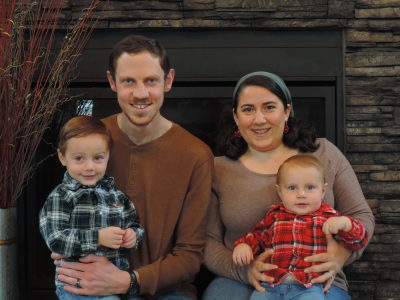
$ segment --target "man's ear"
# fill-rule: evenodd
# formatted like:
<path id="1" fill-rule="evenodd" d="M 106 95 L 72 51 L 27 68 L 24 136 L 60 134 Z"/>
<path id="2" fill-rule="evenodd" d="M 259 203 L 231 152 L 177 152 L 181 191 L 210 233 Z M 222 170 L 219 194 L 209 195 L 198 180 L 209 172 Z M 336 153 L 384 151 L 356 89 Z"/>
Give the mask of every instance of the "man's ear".
<path id="1" fill-rule="evenodd" d="M 116 84 L 114 78 L 112 76 L 110 71 L 107 71 L 107 78 L 110 85 L 110 87 L 115 93 L 116 91 Z"/>
<path id="2" fill-rule="evenodd" d="M 64 166 L 66 166 L 66 160 L 64 156 L 60 150 L 61 149 L 57 149 L 57 152 L 60 163 Z"/>
<path id="3" fill-rule="evenodd" d="M 170 69 L 166 77 L 165 82 L 164 88 L 164 92 L 169 92 L 171 90 L 173 81 L 174 79 L 175 74 L 175 70 L 174 69 Z"/>

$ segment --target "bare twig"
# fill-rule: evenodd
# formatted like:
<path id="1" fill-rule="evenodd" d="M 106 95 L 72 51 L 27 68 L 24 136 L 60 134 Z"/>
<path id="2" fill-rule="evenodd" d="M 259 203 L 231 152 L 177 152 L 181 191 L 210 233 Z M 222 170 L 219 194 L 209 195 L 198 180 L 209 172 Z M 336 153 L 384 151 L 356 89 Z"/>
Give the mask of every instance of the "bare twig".
<path id="1" fill-rule="evenodd" d="M 14 206 L 27 180 L 32 172 L 34 156 L 39 144 L 57 109 L 65 102 L 71 99 L 68 93 L 67 88 L 72 78 L 78 60 L 95 26 L 97 19 L 93 17 L 93 12 L 101 0 L 93 0 L 87 9 L 82 12 L 82 16 L 69 28 L 60 48 L 55 54 L 51 52 L 54 41 L 58 18 L 63 7 L 63 1 L 55 0 L 20 1 L 12 0 L 0 0 L 0 66 L 0 197 L 0 208 Z"/>

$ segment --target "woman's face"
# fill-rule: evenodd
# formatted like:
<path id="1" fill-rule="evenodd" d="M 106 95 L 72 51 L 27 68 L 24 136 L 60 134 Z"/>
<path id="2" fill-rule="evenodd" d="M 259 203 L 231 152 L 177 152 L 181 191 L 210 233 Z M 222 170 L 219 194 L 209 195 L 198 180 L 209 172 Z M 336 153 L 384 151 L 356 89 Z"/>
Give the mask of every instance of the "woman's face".
<path id="1" fill-rule="evenodd" d="M 237 112 L 233 114 L 236 123 L 240 131 L 242 136 L 250 148 L 254 150 L 263 152 L 272 150 L 282 145 L 283 130 L 290 113 L 290 104 L 286 109 L 280 99 L 274 94 L 264 87 L 250 85 L 243 88 L 239 96 L 238 101 Z"/>

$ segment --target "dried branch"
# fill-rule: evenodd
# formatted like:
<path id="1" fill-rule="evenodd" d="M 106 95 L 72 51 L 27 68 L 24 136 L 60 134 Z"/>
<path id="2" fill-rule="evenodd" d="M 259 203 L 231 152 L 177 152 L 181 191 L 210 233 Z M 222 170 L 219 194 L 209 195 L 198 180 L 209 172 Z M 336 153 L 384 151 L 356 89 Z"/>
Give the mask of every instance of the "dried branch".
<path id="1" fill-rule="evenodd" d="M 63 5 L 63 1 L 57 0 L 39 0 L 32 2 L 27 2 L 12 0 L 0 0 L 0 66 L 0 190 L 0 208 L 14 206 L 32 170 L 33 162 L 36 151 L 57 109 L 64 103 L 70 99 L 67 88 L 71 80 L 79 58 L 88 41 L 97 21 L 93 13 L 101 0 L 92 0 L 89 7 L 82 12 L 82 16 L 74 23 L 70 25 L 59 49 L 56 53 L 52 53 L 59 16 Z"/>

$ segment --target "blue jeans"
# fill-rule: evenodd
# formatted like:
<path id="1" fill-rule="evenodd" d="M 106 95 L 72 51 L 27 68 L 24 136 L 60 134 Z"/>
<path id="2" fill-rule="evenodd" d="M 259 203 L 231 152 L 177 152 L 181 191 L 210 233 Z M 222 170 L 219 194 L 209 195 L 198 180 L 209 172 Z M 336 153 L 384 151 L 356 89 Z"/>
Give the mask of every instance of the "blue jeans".
<path id="1" fill-rule="evenodd" d="M 194 299 L 189 297 L 182 292 L 180 291 L 171 291 L 158 295 L 151 299 L 158 300 L 194 300 Z M 138 296 L 136 297 L 132 297 L 128 299 L 130 300 L 143 300 L 144 298 Z"/>
<path id="2" fill-rule="evenodd" d="M 59 299 L 62 300 L 120 300 L 120 298 L 119 297 L 115 295 L 107 296 L 90 296 L 78 295 L 70 293 L 66 291 L 61 287 L 57 287 L 56 289 L 56 293 Z"/>
<path id="3" fill-rule="evenodd" d="M 307 288 L 303 285 L 295 282 L 285 283 L 285 282 L 272 287 L 266 283 L 260 283 L 266 290 L 265 292 L 261 292 L 254 290 L 249 300 L 325 300 L 324 295 L 323 288 L 322 284 L 315 284 L 311 287 Z"/>
<path id="4" fill-rule="evenodd" d="M 224 277 L 219 277 L 217 276 L 208 286 L 205 291 L 203 295 L 202 300 L 245 300 L 249 299 L 254 289 L 252 286 L 244 284 L 238 281 L 229 279 Z"/>
<path id="5" fill-rule="evenodd" d="M 351 300 L 351 298 L 348 292 L 336 286 L 332 285 L 329 290 L 328 293 L 325 294 L 325 300 L 334 300 L 338 299 L 343 300 Z"/>
<path id="6" fill-rule="evenodd" d="M 204 293 L 202 300 L 244 300 L 249 299 L 254 289 L 252 286 L 246 285 L 240 282 L 223 277 L 219 277 L 217 276 L 209 285 Z M 351 298 L 348 293 L 344 290 L 335 286 L 331 286 L 329 292 L 325 294 L 325 300 L 350 300 Z"/>

